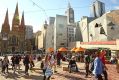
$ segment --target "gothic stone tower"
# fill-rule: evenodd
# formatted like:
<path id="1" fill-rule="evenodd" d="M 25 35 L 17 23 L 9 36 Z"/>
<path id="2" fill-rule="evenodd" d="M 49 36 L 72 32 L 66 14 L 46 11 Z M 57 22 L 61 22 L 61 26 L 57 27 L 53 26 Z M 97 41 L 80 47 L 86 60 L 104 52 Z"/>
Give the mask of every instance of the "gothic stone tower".
<path id="1" fill-rule="evenodd" d="M 8 10 L 7 8 L 5 19 L 3 25 L 2 23 L 1 36 L 1 52 L 7 52 L 8 50 L 8 38 L 10 37 L 8 37 L 10 30 L 9 20 L 8 15 Z"/>
<path id="2" fill-rule="evenodd" d="M 8 11 L 7 9 L 6 14 L 4 22 L 2 25 L 1 33 L 0 40 L 1 45 L 0 48 L 1 46 L 1 51 L 2 53 L 9 52 L 23 52 L 25 48 L 25 25 L 24 14 L 23 12 L 21 22 L 20 24 L 19 16 L 18 7 L 18 3 L 17 3 L 15 11 L 12 22 L 12 30 L 10 30 L 9 19 L 8 15 Z"/>

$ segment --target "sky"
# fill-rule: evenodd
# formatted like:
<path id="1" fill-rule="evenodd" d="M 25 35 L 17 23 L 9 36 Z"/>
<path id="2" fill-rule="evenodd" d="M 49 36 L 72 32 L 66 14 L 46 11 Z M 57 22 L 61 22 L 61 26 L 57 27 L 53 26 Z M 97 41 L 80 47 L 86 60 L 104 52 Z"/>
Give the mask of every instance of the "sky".
<path id="1" fill-rule="evenodd" d="M 5 14 L 8 7 L 9 17 L 9 22 L 11 27 L 12 20 L 15 10 L 17 2 L 18 2 L 19 12 L 20 18 L 21 20 L 22 12 L 24 11 L 25 20 L 25 24 L 28 25 L 32 25 L 33 27 L 33 31 L 36 32 L 41 29 L 41 27 L 46 19 L 47 22 L 48 20 L 48 18 L 51 17 L 55 17 L 57 13 L 58 14 L 61 15 L 65 15 L 65 12 L 67 9 L 68 2 L 70 2 L 71 6 L 74 10 L 75 16 L 75 21 L 80 21 L 81 17 L 84 16 L 90 16 L 90 5 L 96 0 L 0 0 L 0 31 L 1 29 L 3 21 L 4 23 Z M 119 0 L 99 0 L 105 3 L 106 11 L 114 10 L 115 9 L 119 9 Z"/>

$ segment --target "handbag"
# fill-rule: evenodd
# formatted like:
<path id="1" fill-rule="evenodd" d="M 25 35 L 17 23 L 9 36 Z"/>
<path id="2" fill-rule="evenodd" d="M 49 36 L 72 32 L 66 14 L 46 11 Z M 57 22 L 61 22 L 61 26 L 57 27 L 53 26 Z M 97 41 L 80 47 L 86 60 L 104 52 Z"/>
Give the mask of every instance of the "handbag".
<path id="1" fill-rule="evenodd" d="M 47 68 L 45 72 L 45 76 L 48 77 L 52 75 L 53 74 L 53 70 L 51 68 Z"/>

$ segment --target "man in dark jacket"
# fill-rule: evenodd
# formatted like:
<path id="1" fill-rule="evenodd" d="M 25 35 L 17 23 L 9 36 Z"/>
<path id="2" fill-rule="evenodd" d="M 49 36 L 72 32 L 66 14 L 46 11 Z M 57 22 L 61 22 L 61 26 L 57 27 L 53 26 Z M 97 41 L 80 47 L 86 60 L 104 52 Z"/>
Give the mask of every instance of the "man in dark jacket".
<path id="1" fill-rule="evenodd" d="M 86 73 L 86 77 L 88 77 L 89 71 L 90 58 L 89 54 L 88 54 L 86 55 L 85 56 L 85 67 Z"/>
<path id="2" fill-rule="evenodd" d="M 61 65 L 61 61 L 62 57 L 61 53 L 58 51 L 57 56 L 57 65 L 60 66 Z"/>
<path id="3" fill-rule="evenodd" d="M 14 74 L 16 71 L 18 67 L 18 72 L 19 74 L 20 66 L 20 60 L 19 55 L 16 55 L 15 58 L 14 63 L 15 65 Z"/>
<path id="4" fill-rule="evenodd" d="M 30 63 L 29 58 L 29 57 L 30 56 L 26 55 L 23 61 L 23 62 L 25 66 L 25 74 L 28 75 L 29 63 Z"/>

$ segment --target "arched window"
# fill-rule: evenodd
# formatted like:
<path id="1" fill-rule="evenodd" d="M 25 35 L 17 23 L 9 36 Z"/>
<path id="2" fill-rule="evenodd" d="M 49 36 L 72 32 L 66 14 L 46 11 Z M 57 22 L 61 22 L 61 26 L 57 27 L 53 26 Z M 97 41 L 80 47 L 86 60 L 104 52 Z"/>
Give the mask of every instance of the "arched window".
<path id="1" fill-rule="evenodd" d="M 12 38 L 12 44 L 15 45 L 17 44 L 17 40 L 16 36 L 13 35 Z"/>

